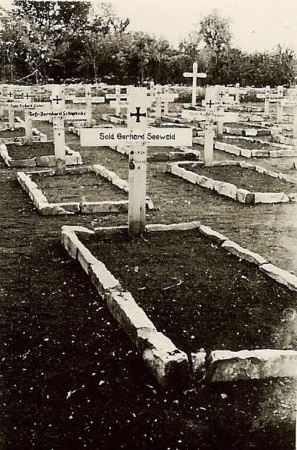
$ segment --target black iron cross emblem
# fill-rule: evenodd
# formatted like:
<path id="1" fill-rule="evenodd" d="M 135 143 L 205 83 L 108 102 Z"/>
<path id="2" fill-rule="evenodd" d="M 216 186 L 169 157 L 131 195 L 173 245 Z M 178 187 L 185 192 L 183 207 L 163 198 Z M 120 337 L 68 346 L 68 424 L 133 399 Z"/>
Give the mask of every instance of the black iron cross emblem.
<path id="1" fill-rule="evenodd" d="M 210 108 L 216 104 L 215 102 L 214 102 L 210 99 L 209 101 L 205 103 L 208 107 L 209 105 L 209 109 Z"/>
<path id="2" fill-rule="evenodd" d="M 58 95 L 56 95 L 56 97 L 52 99 L 52 102 L 56 101 L 56 104 L 60 104 L 58 103 L 64 99 L 58 97 Z"/>
<path id="3" fill-rule="evenodd" d="M 134 117 L 135 116 L 136 118 L 136 122 L 140 122 L 140 117 L 146 117 L 146 113 L 140 113 L 140 107 L 136 107 L 136 113 L 130 113 L 130 117 Z"/>

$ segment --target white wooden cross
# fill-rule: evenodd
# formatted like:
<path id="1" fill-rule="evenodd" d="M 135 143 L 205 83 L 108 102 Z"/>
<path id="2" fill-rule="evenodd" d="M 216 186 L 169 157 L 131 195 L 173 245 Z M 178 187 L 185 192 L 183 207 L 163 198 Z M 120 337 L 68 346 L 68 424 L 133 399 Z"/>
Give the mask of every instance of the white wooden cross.
<path id="1" fill-rule="evenodd" d="M 218 111 L 218 107 L 220 103 L 217 99 L 217 87 L 209 87 L 206 91 L 206 97 L 204 103 L 203 101 L 203 106 L 205 106 L 206 116 L 207 120 L 206 121 L 205 133 L 204 150 L 204 162 L 205 166 L 212 166 L 213 162 L 213 156 L 214 138 L 215 134 L 214 125 L 215 115 Z"/>
<path id="2" fill-rule="evenodd" d="M 200 78 L 206 78 L 208 74 L 204 73 L 198 73 L 198 66 L 197 62 L 194 62 L 193 65 L 193 72 L 184 72 L 183 75 L 184 77 L 193 79 L 192 90 L 192 106 L 195 107 L 196 105 L 196 99 L 197 79 Z"/>
<path id="3" fill-rule="evenodd" d="M 150 103 L 147 88 L 135 87 L 128 87 L 128 97 L 127 128 L 82 128 L 80 136 L 81 142 L 81 146 L 112 146 L 126 144 L 129 149 L 129 196 L 128 219 L 129 235 L 139 235 L 145 231 L 146 193 L 146 168 L 147 160 L 146 155 L 148 146 L 192 146 L 192 128 L 165 128 L 147 127 L 147 109 Z"/>
<path id="4" fill-rule="evenodd" d="M 15 125 L 15 117 L 14 110 L 11 106 L 11 105 L 14 101 L 14 86 L 12 85 L 6 85 L 4 89 L 3 96 L 4 100 L 6 103 L 6 108 L 8 111 L 8 115 L 9 127 L 10 129 L 14 129 Z"/>
<path id="5" fill-rule="evenodd" d="M 219 86 L 211 86 L 206 89 L 206 97 L 204 102 L 203 100 L 203 106 L 205 106 L 206 124 L 205 132 L 204 151 L 204 162 L 205 166 L 213 166 L 213 151 L 215 131 L 214 126 L 214 122 L 218 123 L 217 124 L 216 129 L 217 136 L 223 135 L 223 123 L 228 122 L 238 121 L 238 113 L 229 112 L 224 112 L 224 108 L 222 107 L 218 98 L 219 90 Z"/>
<path id="6" fill-rule="evenodd" d="M 270 86 L 266 86 L 265 89 L 265 93 L 263 94 L 257 94 L 257 98 L 262 99 L 260 98 L 264 98 L 265 103 L 264 104 L 264 113 L 265 115 L 269 115 L 269 104 L 270 90 Z"/>
<path id="7" fill-rule="evenodd" d="M 56 162 L 57 167 L 61 167 L 62 171 L 65 169 L 66 161 L 66 153 L 65 148 L 66 144 L 65 139 L 64 118 L 63 115 L 59 116 L 59 113 L 65 109 L 65 87 L 61 85 L 53 85 L 51 98 L 52 110 L 53 113 L 57 113 L 57 116 L 53 116 L 54 145 Z"/>
<path id="8" fill-rule="evenodd" d="M 128 88 L 124 88 L 118 85 L 116 86 L 115 87 L 115 94 L 106 94 L 106 98 L 110 100 L 110 105 L 114 107 L 115 107 L 115 115 L 119 117 L 121 109 L 123 107 L 127 107 L 127 93 L 123 93 L 122 90 L 126 90 Z"/>
<path id="9" fill-rule="evenodd" d="M 92 90 L 91 85 L 86 85 L 85 88 L 85 92 L 86 110 L 86 125 L 89 127 L 93 126 L 92 125 Z"/>
<path id="10" fill-rule="evenodd" d="M 6 104 L 5 104 L 3 92 L 4 88 L 4 86 L 6 85 L 0 84 L 0 119 L 3 119 L 5 114 L 5 108 Z"/>
<path id="11" fill-rule="evenodd" d="M 156 85 L 152 90 L 152 102 L 155 103 L 156 111 L 156 117 L 157 119 L 161 119 L 162 113 L 162 103 L 164 106 L 164 114 L 168 114 L 168 104 L 172 102 L 177 98 L 178 98 L 178 94 L 173 93 L 169 93 L 169 89 L 168 86 L 166 86 Z"/>

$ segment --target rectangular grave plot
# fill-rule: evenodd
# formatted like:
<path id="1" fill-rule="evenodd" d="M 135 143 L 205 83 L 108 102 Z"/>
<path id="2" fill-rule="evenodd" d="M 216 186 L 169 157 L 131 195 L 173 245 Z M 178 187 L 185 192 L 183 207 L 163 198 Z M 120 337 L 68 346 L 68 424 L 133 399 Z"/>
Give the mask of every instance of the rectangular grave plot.
<path id="1" fill-rule="evenodd" d="M 255 265 L 241 260 L 213 244 L 196 230 L 147 233 L 141 237 L 130 240 L 123 234 L 104 236 L 79 234 L 79 238 L 92 254 L 105 264 L 108 269 L 121 283 L 123 287 L 131 292 L 138 305 L 142 307 L 155 326 L 172 340 L 177 347 L 186 352 L 195 352 L 202 348 L 206 350 L 222 349 L 235 350 L 265 348 L 280 348 L 296 344 L 288 335 L 284 319 L 288 311 L 295 311 L 296 301 L 296 293 L 290 291 L 264 275 Z"/>
<path id="2" fill-rule="evenodd" d="M 18 129 L 10 130 L 0 130 L 0 141 L 1 139 L 8 140 L 13 140 L 19 138 L 25 137 L 25 132 L 24 128 L 16 128 Z"/>
<path id="3" fill-rule="evenodd" d="M 79 174 L 69 173 L 62 176 L 48 176 L 44 177 L 37 174 L 31 175 L 31 179 L 37 183 L 38 187 L 45 195 L 49 203 L 82 202 L 98 202 L 111 201 L 126 200 L 127 196 L 124 191 L 119 189 L 107 180 L 100 176 L 96 176 L 95 173 L 90 172 Z"/>
<path id="4" fill-rule="evenodd" d="M 297 188 L 296 184 L 288 182 L 279 178 L 268 175 L 269 174 L 260 173 L 252 167 L 241 167 L 238 165 L 215 165 L 211 167 L 207 167 L 196 164 L 191 165 L 182 163 L 178 166 L 185 168 L 187 170 L 212 179 L 218 181 L 234 184 L 239 189 L 245 189 L 251 192 L 276 193 L 282 192 L 286 194 L 292 194 L 297 192 Z"/>
<path id="5" fill-rule="evenodd" d="M 42 143 L 38 142 L 32 144 L 28 145 L 19 145 L 12 143 L 6 144 L 8 153 L 10 157 L 11 157 L 13 161 L 28 159 L 37 157 L 54 155 L 54 142 L 46 142 Z"/>
<path id="6" fill-rule="evenodd" d="M 226 143 L 227 144 L 234 145 L 243 149 L 256 150 L 273 150 L 277 149 L 277 147 L 273 147 L 268 143 L 270 142 L 260 142 L 256 140 L 248 139 L 232 138 L 228 138 L 224 137 L 218 139 L 218 142 Z"/>

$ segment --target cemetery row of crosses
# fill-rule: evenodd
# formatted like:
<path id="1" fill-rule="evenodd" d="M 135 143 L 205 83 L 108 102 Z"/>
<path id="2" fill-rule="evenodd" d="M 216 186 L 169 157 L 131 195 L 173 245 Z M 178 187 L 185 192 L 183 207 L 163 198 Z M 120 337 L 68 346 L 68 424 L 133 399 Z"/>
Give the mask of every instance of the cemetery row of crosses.
<path id="1" fill-rule="evenodd" d="M 154 161 L 164 161 L 164 176 L 175 178 L 182 184 L 207 193 L 210 203 L 220 197 L 221 204 L 232 207 L 238 201 L 247 212 L 247 217 L 251 219 L 254 210 L 260 217 L 263 204 L 287 204 L 286 208 L 294 208 L 297 198 L 296 162 L 297 158 L 297 91 L 296 87 L 254 88 L 238 86 L 207 86 L 207 74 L 198 72 L 197 62 L 185 75 L 185 86 L 166 86 L 151 84 L 145 87 L 116 86 L 103 83 L 93 84 L 36 85 L 28 86 L 5 84 L 0 85 L 0 112 L 2 127 L 0 131 L 0 153 L 7 168 L 16 170 L 15 176 L 34 204 L 34 213 L 46 215 L 41 220 L 51 220 L 51 214 L 65 215 L 65 226 L 68 217 L 77 214 L 77 224 L 81 223 L 79 213 L 88 219 L 90 228 L 95 231 L 103 212 L 105 227 L 120 223 L 127 228 L 127 240 L 145 235 L 148 223 L 154 222 L 155 216 L 164 223 L 173 223 L 172 215 L 168 220 L 166 206 L 173 202 L 169 192 L 166 201 L 158 205 L 158 188 L 153 189 L 154 177 L 149 180 L 151 187 L 148 192 L 148 174 Z M 117 185 L 121 190 L 120 195 L 110 194 L 114 201 L 104 197 L 96 182 L 89 186 L 93 193 L 92 199 L 86 197 L 82 179 L 74 180 L 93 171 L 111 185 Z M 293 262 L 283 255 L 290 252 L 285 243 L 276 262 L 270 261 L 289 271 L 294 279 L 291 283 L 281 282 L 291 292 L 297 289 L 294 273 L 297 269 Z M 202 208 L 194 196 L 186 204 L 193 213 L 184 218 L 178 205 L 176 211 L 179 222 L 187 222 L 190 218 L 203 222 Z M 267 369 L 264 361 L 260 372 L 266 376 L 296 376 L 296 372 L 285 364 L 281 367 L 276 364 L 273 373 Z M 125 167 L 118 171 L 112 167 L 113 159 L 101 159 L 106 147 L 125 162 Z M 252 240 L 245 246 L 265 255 L 262 266 L 269 261 L 262 238 Z M 59 186 L 59 199 L 50 199 L 46 190 L 49 179 L 52 186 Z M 178 280 L 164 288 L 164 291 L 183 285 L 183 281 Z M 279 350 L 295 349 L 291 341 L 287 347 L 281 344 Z M 162 384 L 162 375 L 155 366 L 153 371 Z M 189 101 L 185 104 L 178 98 L 186 94 Z M 296 355 L 294 351 L 289 356 L 296 365 Z M 226 374 L 222 374 L 216 378 L 220 382 Z M 71 188 L 67 183 L 71 174 Z M 252 227 L 252 223 L 246 223 L 246 227 Z M 39 190 L 39 183 L 45 188 Z"/>

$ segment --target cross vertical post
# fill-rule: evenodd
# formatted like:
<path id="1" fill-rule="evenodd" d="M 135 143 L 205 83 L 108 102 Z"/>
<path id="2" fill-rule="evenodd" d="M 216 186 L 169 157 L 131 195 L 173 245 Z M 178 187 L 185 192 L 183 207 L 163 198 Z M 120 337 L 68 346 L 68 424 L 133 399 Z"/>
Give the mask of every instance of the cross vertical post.
<path id="1" fill-rule="evenodd" d="M 197 74 L 198 66 L 197 62 L 194 62 L 193 65 L 193 76 L 192 93 L 192 106 L 196 106 L 196 98 L 197 84 L 197 80 L 198 72 Z"/>
<path id="2" fill-rule="evenodd" d="M 33 135 L 32 120 L 30 116 L 29 112 L 27 108 L 25 108 L 25 114 L 24 112 L 25 118 L 25 143 L 30 145 L 33 141 Z M 26 87 L 25 90 L 24 95 L 25 93 L 24 98 L 30 99 L 32 95 L 31 94 L 31 87 Z"/>
<path id="3" fill-rule="evenodd" d="M 13 86 L 9 86 L 9 91 L 7 94 L 8 98 L 9 96 L 8 109 L 8 120 L 9 124 L 8 125 L 10 129 L 14 129 L 15 127 L 15 116 L 14 109 L 10 106 L 10 102 L 13 102 L 14 96 L 14 88 Z"/>
<path id="4" fill-rule="evenodd" d="M 63 172 L 65 171 L 66 161 L 65 142 L 64 117 L 54 117 L 53 120 L 54 142 L 55 154 L 57 169 Z M 64 97 L 65 93 L 64 87 L 60 85 L 53 85 L 51 101 L 52 101 L 52 110 L 55 112 L 62 111 L 64 107 L 65 103 Z"/>
<path id="5" fill-rule="evenodd" d="M 240 104 L 240 84 L 238 83 L 236 83 L 235 88 L 235 104 L 238 105 Z"/>
<path id="6" fill-rule="evenodd" d="M 86 115 L 87 113 L 86 122 L 86 126 L 91 127 L 92 125 L 92 96 L 91 87 L 90 85 L 86 85 L 85 88 L 86 107 Z"/>
<path id="7" fill-rule="evenodd" d="M 192 86 L 192 103 L 191 101 L 192 107 L 194 107 L 196 106 L 196 97 L 197 83 L 197 79 L 200 78 L 206 78 L 207 74 L 203 73 L 198 73 L 198 66 L 197 62 L 194 62 L 193 65 L 193 71 L 192 73 L 188 72 L 186 72 L 182 75 L 185 77 L 190 77 L 193 79 Z"/>
<path id="8" fill-rule="evenodd" d="M 146 142 L 129 145 L 129 195 L 128 218 L 128 230 L 130 235 L 134 236 L 139 235 L 145 231 L 146 201 L 146 171 L 147 147 Z M 134 130 L 145 133 L 147 126 L 147 107 L 148 101 L 146 88 L 136 87 L 128 87 L 127 130 Z"/>
<path id="9" fill-rule="evenodd" d="M 213 156 L 214 138 L 215 134 L 214 129 L 214 117 L 217 110 L 218 103 L 217 100 L 217 96 L 218 92 L 217 87 L 213 86 L 214 87 L 208 87 L 206 91 L 205 105 L 206 111 L 206 117 L 207 117 L 205 129 L 204 154 L 204 164 L 209 167 L 213 165 Z M 217 120 L 217 128 L 219 123 Z"/>
<path id="10" fill-rule="evenodd" d="M 269 115 L 270 106 L 269 102 L 270 86 L 266 86 L 265 89 L 265 96 L 264 113 L 265 115 Z"/>
<path id="11" fill-rule="evenodd" d="M 5 114 L 5 110 L 4 101 L 3 93 L 4 85 L 0 85 L 0 104 L 1 102 L 0 107 L 0 118 L 3 119 Z"/>

